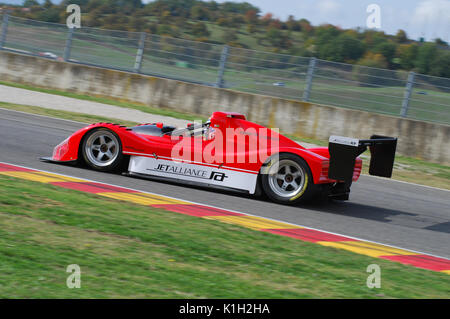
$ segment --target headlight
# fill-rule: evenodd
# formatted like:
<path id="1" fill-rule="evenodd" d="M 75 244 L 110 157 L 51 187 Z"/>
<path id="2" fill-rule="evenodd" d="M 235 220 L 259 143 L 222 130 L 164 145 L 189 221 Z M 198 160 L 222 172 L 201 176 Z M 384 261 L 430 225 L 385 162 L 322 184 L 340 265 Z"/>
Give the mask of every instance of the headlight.
<path id="1" fill-rule="evenodd" d="M 69 148 L 68 141 L 69 141 L 69 137 L 68 137 L 54 148 L 52 157 L 54 161 L 55 160 L 61 160 L 64 155 L 68 152 Z"/>

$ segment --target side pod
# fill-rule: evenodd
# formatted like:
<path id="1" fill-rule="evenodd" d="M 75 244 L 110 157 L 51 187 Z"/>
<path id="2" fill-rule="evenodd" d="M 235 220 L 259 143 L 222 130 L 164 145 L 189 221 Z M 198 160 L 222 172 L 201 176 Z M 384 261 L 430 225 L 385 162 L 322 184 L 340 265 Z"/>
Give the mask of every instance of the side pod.
<path id="1" fill-rule="evenodd" d="M 397 138 L 376 135 L 372 135 L 370 139 L 362 140 L 352 138 L 337 136 L 331 136 L 329 139 L 330 164 L 328 174 L 329 178 L 335 180 L 344 181 L 347 186 L 351 186 L 355 161 L 356 157 L 365 151 L 369 147 L 371 154 L 369 173 L 371 175 L 386 177 L 391 177 L 392 173 L 396 149 L 397 143 Z"/>

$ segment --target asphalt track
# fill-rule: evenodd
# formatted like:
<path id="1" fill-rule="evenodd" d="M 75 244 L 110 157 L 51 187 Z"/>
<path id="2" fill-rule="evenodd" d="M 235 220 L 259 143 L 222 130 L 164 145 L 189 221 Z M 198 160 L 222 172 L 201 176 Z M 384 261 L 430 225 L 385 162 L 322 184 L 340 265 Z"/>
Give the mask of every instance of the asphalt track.
<path id="1" fill-rule="evenodd" d="M 39 162 L 38 157 L 51 155 L 53 147 L 85 124 L 0 109 L 0 161 L 93 180 L 155 193 L 278 220 L 345 235 L 395 246 L 443 257 L 450 258 L 450 192 L 422 186 L 366 176 L 362 176 L 358 182 L 353 184 L 350 202 L 313 203 L 291 207 L 280 205 L 261 199 L 235 193 L 209 190 L 202 188 L 187 187 L 179 184 L 158 182 L 132 178 L 114 174 L 102 173 L 83 168 Z"/>

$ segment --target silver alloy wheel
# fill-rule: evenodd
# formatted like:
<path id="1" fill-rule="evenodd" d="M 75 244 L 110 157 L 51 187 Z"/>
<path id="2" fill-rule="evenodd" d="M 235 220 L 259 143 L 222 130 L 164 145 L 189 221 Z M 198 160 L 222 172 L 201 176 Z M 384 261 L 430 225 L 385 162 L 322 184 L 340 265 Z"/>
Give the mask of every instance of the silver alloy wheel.
<path id="1" fill-rule="evenodd" d="M 115 135 L 111 132 L 103 130 L 99 130 L 90 135 L 87 140 L 85 144 L 85 153 L 89 161 L 93 164 L 100 167 L 105 167 L 111 165 L 116 159 L 118 155 L 119 149 L 119 144 L 118 140 Z"/>
<path id="2" fill-rule="evenodd" d="M 290 198 L 296 195 L 301 191 L 302 191 L 305 185 L 305 172 L 303 168 L 296 162 L 292 160 L 286 159 L 278 161 L 280 162 L 274 165 L 278 166 L 274 172 L 269 172 L 268 180 L 271 190 L 276 194 L 281 197 Z"/>

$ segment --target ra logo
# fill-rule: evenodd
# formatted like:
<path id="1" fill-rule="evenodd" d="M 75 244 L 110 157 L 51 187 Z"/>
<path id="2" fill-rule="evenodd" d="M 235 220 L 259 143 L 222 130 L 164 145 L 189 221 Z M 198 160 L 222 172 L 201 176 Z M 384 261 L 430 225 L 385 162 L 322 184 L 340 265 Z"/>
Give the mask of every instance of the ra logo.
<path id="1" fill-rule="evenodd" d="M 210 177 L 208 178 L 213 180 L 222 182 L 225 178 L 227 178 L 229 177 L 224 174 L 226 173 L 216 172 L 213 171 L 210 176 Z"/>

